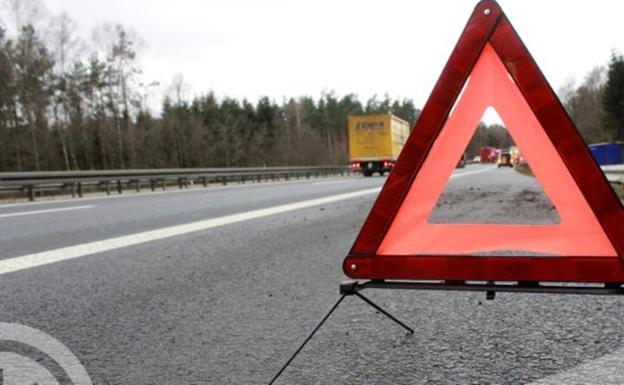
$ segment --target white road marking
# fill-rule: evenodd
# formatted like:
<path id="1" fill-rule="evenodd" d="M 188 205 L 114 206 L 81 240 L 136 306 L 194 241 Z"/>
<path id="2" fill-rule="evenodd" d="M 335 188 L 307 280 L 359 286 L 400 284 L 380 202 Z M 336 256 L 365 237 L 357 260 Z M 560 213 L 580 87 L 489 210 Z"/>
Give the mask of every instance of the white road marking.
<path id="1" fill-rule="evenodd" d="M 593 360 L 587 361 L 570 369 L 541 379 L 528 385 L 557 385 L 561 384 L 574 385 L 620 385 L 624 383 L 624 347 L 612 353 L 603 356 Z"/>
<path id="2" fill-rule="evenodd" d="M 0 218 L 6 218 L 20 216 L 33 215 L 49 213 L 78 210 L 85 209 L 95 207 L 92 205 L 84 205 L 80 206 L 76 206 L 59 208 L 40 210 L 29 211 L 12 213 L 0 214 Z"/>
<path id="3" fill-rule="evenodd" d="M 314 199 L 256 210 L 178 225 L 97 241 L 31 254 L 0 260 L 0 275 L 54 263 L 78 258 L 98 253 L 177 236 L 231 224 L 316 206 L 345 200 L 377 193 L 381 191 L 379 187 Z"/>
<path id="4" fill-rule="evenodd" d="M 455 173 L 451 175 L 451 178 L 459 177 L 481 173 L 491 171 L 496 169 L 496 167 L 492 166 L 494 167 L 481 168 L 483 169 L 467 171 L 459 173 Z"/>
<path id="5" fill-rule="evenodd" d="M 342 184 L 356 181 L 360 181 L 362 179 L 357 179 L 353 178 L 351 179 L 347 179 L 331 181 L 326 181 L 316 182 L 310 183 L 313 185 L 319 185 L 338 184 Z"/>
<path id="6" fill-rule="evenodd" d="M 450 178 L 460 177 L 470 175 L 491 171 L 497 168 L 495 167 L 485 167 L 477 170 L 470 170 L 462 172 L 457 171 L 452 174 Z M 315 182 L 311 185 L 322 185 L 342 183 L 358 181 L 363 179 L 357 179 L 353 178 L 354 179 L 346 179 L 334 181 L 327 181 Z"/>
<path id="7" fill-rule="evenodd" d="M 78 258 L 98 253 L 186 234 L 231 224 L 311 207 L 378 193 L 382 187 L 368 189 L 288 204 L 205 220 L 153 230 L 97 241 L 26 255 L 0 260 L 0 275 L 49 264 Z M 450 178 L 475 174 L 490 171 L 495 168 L 483 169 L 454 174 Z"/>

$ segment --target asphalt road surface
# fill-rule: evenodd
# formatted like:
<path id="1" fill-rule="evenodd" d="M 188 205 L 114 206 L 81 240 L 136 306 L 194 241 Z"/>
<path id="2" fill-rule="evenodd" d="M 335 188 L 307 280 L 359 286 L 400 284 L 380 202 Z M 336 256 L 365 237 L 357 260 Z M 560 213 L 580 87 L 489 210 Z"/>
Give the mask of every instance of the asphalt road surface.
<path id="1" fill-rule="evenodd" d="M 0 206 L 0 286 L 4 295 L 0 307 L 0 321 L 18 323 L 45 331 L 67 345 L 83 363 L 96 384 L 266 384 L 337 299 L 338 284 L 345 279 L 340 266 L 385 178 L 349 177 L 282 183 L 238 186 L 128 196 Z M 495 301 L 486 301 L 482 293 L 387 291 L 366 291 L 368 296 L 417 330 L 412 337 L 356 298 L 347 298 L 277 383 L 286 384 L 518 384 L 591 383 L 624 383 L 623 373 L 613 368 L 623 367 L 624 305 L 621 298 L 566 295 L 498 294 Z M 471 165 L 456 172 L 430 221 L 477 220 L 485 223 L 512 220 L 521 223 L 558 221 L 535 181 L 512 170 Z"/>

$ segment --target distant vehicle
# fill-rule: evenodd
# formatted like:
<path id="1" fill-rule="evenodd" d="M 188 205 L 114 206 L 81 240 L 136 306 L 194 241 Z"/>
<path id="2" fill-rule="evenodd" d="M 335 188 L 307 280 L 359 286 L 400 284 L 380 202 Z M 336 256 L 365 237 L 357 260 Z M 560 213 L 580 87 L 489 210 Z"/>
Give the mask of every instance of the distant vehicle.
<path id="1" fill-rule="evenodd" d="M 487 147 L 482 147 L 480 150 L 480 162 L 485 163 L 496 163 L 497 161 L 498 154 L 497 153 L 497 149 L 493 147 L 491 147 L 485 146 Z"/>
<path id="2" fill-rule="evenodd" d="M 610 143 L 602 143 L 589 145 L 589 148 L 594 158 L 599 165 L 605 165 L 624 164 L 624 142 L 612 142 Z"/>
<path id="3" fill-rule="evenodd" d="M 514 146 L 513 146 L 509 148 L 509 152 L 511 156 L 511 161 L 513 165 L 517 165 L 520 163 L 521 159 L 521 155 L 518 147 Z"/>
<path id="4" fill-rule="evenodd" d="M 503 167 L 513 167 L 514 165 L 512 161 L 512 157 L 510 153 L 508 152 L 501 152 L 501 153 L 498 158 L 497 162 L 498 168 Z"/>
<path id="5" fill-rule="evenodd" d="M 410 133 L 410 128 L 407 122 L 390 114 L 382 114 L 378 115 L 356 115 L 348 117 L 349 151 L 351 168 L 360 169 L 364 177 L 369 177 L 376 173 L 383 175 L 392 170 L 399 155 Z"/>

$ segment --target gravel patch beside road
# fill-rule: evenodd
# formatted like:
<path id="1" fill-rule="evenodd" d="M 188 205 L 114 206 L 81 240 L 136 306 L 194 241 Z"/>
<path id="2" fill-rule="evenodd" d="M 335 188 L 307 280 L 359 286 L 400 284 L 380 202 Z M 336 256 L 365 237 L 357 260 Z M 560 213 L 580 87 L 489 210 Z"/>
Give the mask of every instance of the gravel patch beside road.
<path id="1" fill-rule="evenodd" d="M 546 196 L 536 179 L 519 173 L 510 168 L 502 168 L 488 172 L 486 178 L 478 175 L 450 180 L 444 192 L 438 201 L 430 217 L 430 223 L 463 223 L 486 224 L 554 224 L 559 223 L 559 217 L 554 206 Z"/>

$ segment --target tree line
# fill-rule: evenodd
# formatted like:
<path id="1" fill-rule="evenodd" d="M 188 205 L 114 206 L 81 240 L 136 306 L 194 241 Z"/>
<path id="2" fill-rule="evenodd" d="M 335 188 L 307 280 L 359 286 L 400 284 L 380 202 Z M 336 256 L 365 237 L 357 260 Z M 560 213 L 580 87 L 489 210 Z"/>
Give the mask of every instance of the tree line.
<path id="1" fill-rule="evenodd" d="M 340 96 L 327 91 L 317 98 L 307 96 L 285 99 L 279 103 L 267 96 L 253 102 L 226 97 L 218 98 L 211 92 L 189 99 L 184 97 L 185 84 L 181 75 L 174 78 L 158 113 L 151 112 L 146 102 L 151 84 L 141 83 L 141 69 L 137 61 L 142 41 L 132 30 L 118 24 L 105 24 L 95 28 L 90 44 L 76 36 L 76 24 L 65 14 L 46 18 L 46 26 L 34 21 L 43 19 L 37 10 L 41 0 L 5 0 L 6 19 L 11 20 L 13 31 L 0 28 L 0 171 L 75 170 L 144 168 L 214 167 L 343 164 L 348 163 L 348 149 L 346 119 L 349 114 L 392 113 L 414 125 L 419 113 L 412 100 L 375 97 L 363 102 L 354 94 Z M 624 139 L 624 58 L 614 54 L 607 68 L 599 68 L 591 72 L 579 86 L 569 83 L 561 91 L 562 101 L 585 139 L 590 142 Z M 503 127 L 481 125 L 468 150 L 474 152 L 483 145 L 507 146 L 510 139 Z"/>
<path id="2" fill-rule="evenodd" d="M 514 142 L 506 128 L 502 125 L 498 124 L 491 124 L 487 125 L 482 122 L 478 127 L 469 143 L 468 147 L 466 148 L 465 155 L 470 159 L 480 154 L 481 148 L 487 146 L 501 149 L 505 149 L 514 145 Z"/>
<path id="3" fill-rule="evenodd" d="M 145 105 L 147 86 L 139 81 L 141 70 L 136 62 L 140 38 L 121 25 L 103 25 L 94 31 L 95 40 L 86 55 L 78 55 L 75 48 L 79 40 L 74 35 L 75 25 L 65 14 L 53 19 L 46 33 L 52 37 L 45 41 L 32 24 L 23 24 L 13 37 L 0 30 L 0 149 L 2 153 L 0 167 L 2 171 L 65 170 L 242 166 L 259 166 L 341 164 L 348 163 L 346 121 L 349 114 L 390 112 L 413 124 L 419 112 L 410 99 L 394 100 L 388 97 L 373 97 L 363 103 L 353 94 L 338 96 L 332 92 L 325 92 L 319 99 L 306 96 L 288 99 L 279 104 L 266 96 L 255 102 L 218 97 L 210 93 L 187 100 L 182 97 L 185 85 L 181 76 L 175 77 L 159 114 L 155 116 Z"/>
<path id="4" fill-rule="evenodd" d="M 624 58 L 621 54 L 613 53 L 606 67 L 597 67 L 588 74 L 580 85 L 575 86 L 573 80 L 564 86 L 560 92 L 563 103 L 584 139 L 589 143 L 594 143 L 612 141 L 624 141 Z"/>

